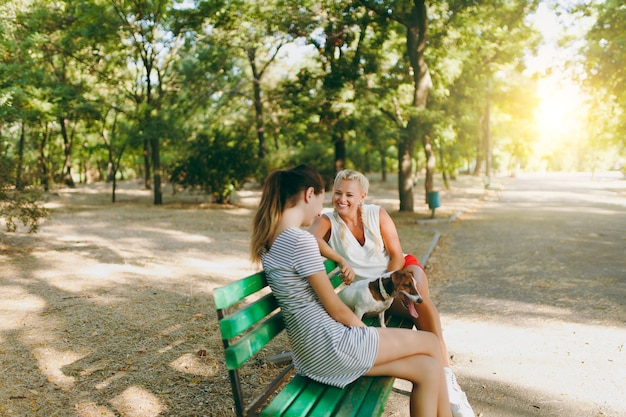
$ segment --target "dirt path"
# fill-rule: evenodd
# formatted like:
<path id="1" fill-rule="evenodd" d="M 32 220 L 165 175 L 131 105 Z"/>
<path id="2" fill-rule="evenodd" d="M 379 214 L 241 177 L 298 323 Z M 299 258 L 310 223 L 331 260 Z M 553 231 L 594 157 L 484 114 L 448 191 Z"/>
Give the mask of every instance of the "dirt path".
<path id="1" fill-rule="evenodd" d="M 528 175 L 508 181 L 503 191 L 466 214 L 457 222 L 440 226 L 442 238 L 433 258 L 431 277 L 437 282 L 438 304 L 444 324 L 447 342 L 454 359 L 454 366 L 478 415 L 498 417 L 551 416 L 586 417 L 626 415 L 626 351 L 626 180 L 599 174 L 593 182 L 588 174 L 554 175 Z"/>
<path id="2" fill-rule="evenodd" d="M 239 193 L 236 206 L 224 208 L 205 203 L 200 195 L 165 194 L 165 206 L 152 207 L 150 193 L 129 182 L 118 191 L 118 203 L 111 205 L 107 187 L 100 185 L 59 191 L 49 197 L 52 216 L 37 235 L 0 233 L 0 417 L 63 416 L 232 416 L 232 402 L 212 302 L 212 289 L 256 270 L 247 260 L 250 221 L 259 191 L 249 190 Z M 621 223 L 559 236 L 545 224 L 538 233 L 530 231 L 537 218 L 524 220 L 530 202 L 516 201 L 517 211 L 500 216 L 501 201 L 480 201 L 496 192 L 485 192 L 480 179 L 462 176 L 446 191 L 440 184 L 442 207 L 436 211 L 437 220 L 463 215 L 454 223 L 422 222 L 431 216 L 416 188 L 416 214 L 393 214 L 405 249 L 421 257 L 428 249 L 437 230 L 442 236 L 430 259 L 430 274 L 458 374 L 477 409 L 487 416 L 557 415 L 612 416 L 614 387 L 597 384 L 599 377 L 583 378 L 581 384 L 592 391 L 572 390 L 582 372 L 605 376 L 606 382 L 623 384 L 611 378 L 611 370 L 624 369 L 623 352 L 614 342 L 624 334 L 624 260 L 598 246 L 599 263 L 589 257 L 589 247 L 615 236 L 624 248 L 623 211 Z M 374 177 L 369 200 L 381 204 L 393 213 L 397 209 L 396 179 L 390 177 L 385 184 Z M 257 386 L 276 370 L 261 361 L 245 370 L 249 387 Z M 570 406 L 572 397 L 597 414 L 548 414 Z M 406 415 L 406 397 L 395 393 L 386 415 Z M 536 264 L 537 254 L 547 254 L 552 263 Z M 553 285 L 564 274 L 573 277 L 560 286 Z M 605 269 L 617 262 L 620 269 L 612 275 Z M 524 246 L 512 246 L 518 236 L 523 236 Z M 570 263 L 557 257 L 561 252 L 569 253 Z M 519 216 L 517 226 L 504 219 Z M 520 353 L 521 342 L 533 342 Z M 548 210 L 533 214 L 549 217 Z M 563 209 L 551 218 L 563 218 Z M 584 248 L 571 246 L 579 239 Z M 585 367 L 571 365 L 585 360 Z M 559 231 L 572 229 L 566 224 Z"/>
<path id="3" fill-rule="evenodd" d="M 206 203 L 203 196 L 183 193 L 172 195 L 170 188 L 164 191 L 164 206 L 153 207 L 151 194 L 136 183 L 120 184 L 116 204 L 111 205 L 109 187 L 105 184 L 82 186 L 74 190 L 62 189 L 50 194 L 47 205 L 53 213 L 37 235 L 0 233 L 0 417 L 97 416 L 233 416 L 233 406 L 212 299 L 213 288 L 257 271 L 247 260 L 251 218 L 259 196 L 258 189 L 239 192 L 235 206 L 221 207 Z M 418 201 L 419 213 L 397 216 L 400 234 L 410 252 L 418 254 L 425 252 L 433 235 L 432 231 L 416 227 L 416 221 L 428 217 L 431 213 Z M 447 216 L 482 194 L 472 189 L 475 179 L 469 178 L 446 193 L 449 202 L 437 215 Z M 387 182 L 373 181 L 371 199 L 397 212 L 396 181 L 391 176 Z M 257 387 L 278 370 L 260 361 L 244 369 L 248 387 Z M 284 343 L 273 348 L 277 351 L 288 349 Z"/>

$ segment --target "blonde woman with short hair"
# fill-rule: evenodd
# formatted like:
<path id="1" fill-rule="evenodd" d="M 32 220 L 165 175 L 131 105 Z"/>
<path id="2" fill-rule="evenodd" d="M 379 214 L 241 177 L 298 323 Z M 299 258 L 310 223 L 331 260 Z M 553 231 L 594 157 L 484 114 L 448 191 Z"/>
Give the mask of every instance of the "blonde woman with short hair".
<path id="1" fill-rule="evenodd" d="M 317 239 L 323 256 L 336 262 L 341 266 L 343 280 L 347 285 L 356 280 L 373 280 L 387 272 L 406 269 L 412 273 L 424 302 L 420 304 L 409 303 L 407 310 L 399 300 L 395 300 L 390 309 L 390 313 L 413 317 L 416 328 L 434 334 L 437 338 L 445 372 L 453 417 L 474 417 L 474 413 L 465 394 L 457 383 L 456 378 L 450 367 L 448 351 L 443 336 L 439 313 L 429 293 L 428 280 L 423 268 L 414 256 L 403 252 L 395 224 L 385 209 L 377 205 L 364 203 L 369 189 L 369 181 L 363 174 L 357 171 L 346 169 L 336 174 L 332 195 L 333 211 L 318 218 L 309 230 Z"/>

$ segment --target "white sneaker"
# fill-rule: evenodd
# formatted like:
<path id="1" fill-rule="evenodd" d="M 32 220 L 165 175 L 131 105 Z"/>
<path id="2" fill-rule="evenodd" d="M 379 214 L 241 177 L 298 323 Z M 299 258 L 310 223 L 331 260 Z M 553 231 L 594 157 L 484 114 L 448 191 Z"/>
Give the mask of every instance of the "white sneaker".
<path id="1" fill-rule="evenodd" d="M 452 413 L 453 417 L 475 417 L 473 410 L 468 401 L 466 395 L 462 390 L 459 385 L 453 372 L 448 366 L 444 368 L 445 373 Z"/>

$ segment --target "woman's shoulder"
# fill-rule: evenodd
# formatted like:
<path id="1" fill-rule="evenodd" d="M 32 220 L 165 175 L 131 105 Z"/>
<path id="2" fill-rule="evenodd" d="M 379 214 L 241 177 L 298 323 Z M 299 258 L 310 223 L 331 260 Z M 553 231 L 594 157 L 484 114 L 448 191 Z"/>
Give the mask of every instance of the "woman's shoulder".
<path id="1" fill-rule="evenodd" d="M 286 229 L 277 237 L 272 246 L 273 251 L 274 253 L 287 251 L 292 252 L 295 250 L 299 250 L 310 245 L 317 245 L 317 241 L 313 235 L 307 231 L 296 227 L 291 227 Z"/>
<path id="2" fill-rule="evenodd" d="M 284 233 L 287 239 L 298 242 L 305 242 L 309 240 L 312 240 L 316 242 L 314 235 L 308 231 L 304 229 L 296 227 L 291 227 L 286 229 Z"/>
<path id="3" fill-rule="evenodd" d="M 288 239 L 297 239 L 308 234 L 306 231 L 300 228 L 296 227 L 290 227 L 288 228 L 287 228 L 282 232 L 280 236 L 283 236 Z"/>
<path id="4" fill-rule="evenodd" d="M 364 204 L 363 207 L 365 210 L 367 214 L 372 215 L 378 217 L 378 215 L 384 211 L 385 211 L 383 207 L 379 205 L 375 204 Z"/>
<path id="5" fill-rule="evenodd" d="M 363 204 L 363 208 L 364 207 L 368 210 L 375 211 L 379 211 L 383 208 L 380 205 L 372 203 L 366 203 L 368 204 Z"/>
<path id="6" fill-rule="evenodd" d="M 321 228 L 325 230 L 331 229 L 333 224 L 336 220 L 334 217 L 333 211 L 323 211 L 320 216 L 315 219 L 313 226 L 314 229 Z"/>

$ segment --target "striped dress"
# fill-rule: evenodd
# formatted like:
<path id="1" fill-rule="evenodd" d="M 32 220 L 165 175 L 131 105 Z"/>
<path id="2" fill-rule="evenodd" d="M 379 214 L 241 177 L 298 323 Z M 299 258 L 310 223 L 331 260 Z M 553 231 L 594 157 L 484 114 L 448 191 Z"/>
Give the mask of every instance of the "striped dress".
<path id="1" fill-rule="evenodd" d="M 342 388 L 370 370 L 374 363 L 378 349 L 378 332 L 373 327 L 348 327 L 334 320 L 324 308 L 308 281 L 307 277 L 324 270 L 323 262 L 316 239 L 308 232 L 298 228 L 289 228 L 279 235 L 270 249 L 262 254 L 262 263 L 270 286 L 281 308 L 293 353 L 295 370 L 301 375 L 326 384 Z"/>

